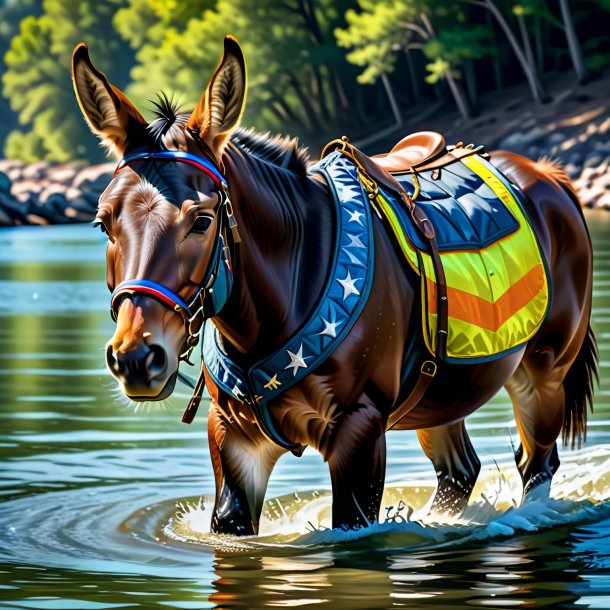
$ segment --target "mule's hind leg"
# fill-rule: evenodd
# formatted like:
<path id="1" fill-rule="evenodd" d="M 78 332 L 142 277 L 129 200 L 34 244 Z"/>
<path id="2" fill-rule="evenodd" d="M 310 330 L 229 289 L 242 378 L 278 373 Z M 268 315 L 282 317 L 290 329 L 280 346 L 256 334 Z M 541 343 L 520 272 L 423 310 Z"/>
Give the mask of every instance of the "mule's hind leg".
<path id="1" fill-rule="evenodd" d="M 565 397 L 563 385 L 563 375 L 561 369 L 553 369 L 543 376 L 526 360 L 519 367 L 505 387 L 513 403 L 514 412 L 521 443 L 515 454 L 515 458 L 523 485 L 523 500 L 534 497 L 544 497 L 548 495 L 552 478 L 560 464 L 556 442 L 563 427 Z"/>
<path id="2" fill-rule="evenodd" d="M 430 512 L 458 516 L 462 513 L 467 504 L 478 476 L 481 465 L 469 438 L 463 419 L 455 423 L 431 428 L 421 429 L 417 431 L 419 441 L 425 454 L 431 461 L 434 466 L 437 478 L 437 488 Z"/>
<path id="3" fill-rule="evenodd" d="M 378 409 L 364 396 L 363 400 L 347 412 L 336 430 L 330 447 L 325 456 L 328 460 L 333 492 L 332 519 L 332 527 L 352 527 L 365 526 L 377 521 L 382 496 L 385 477 L 386 452 L 384 420 Z"/>

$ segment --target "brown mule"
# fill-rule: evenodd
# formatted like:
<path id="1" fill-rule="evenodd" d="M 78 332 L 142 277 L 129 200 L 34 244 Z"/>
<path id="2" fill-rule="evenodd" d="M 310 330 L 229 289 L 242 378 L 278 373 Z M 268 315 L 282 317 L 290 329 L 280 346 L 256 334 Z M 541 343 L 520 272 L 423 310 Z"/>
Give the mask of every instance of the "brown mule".
<path id="1" fill-rule="evenodd" d="M 321 296 L 332 256 L 334 235 L 332 194 L 323 177 L 307 172 L 307 155 L 292 142 L 237 130 L 246 95 L 245 63 L 237 41 L 227 37 L 224 56 L 193 113 L 183 114 L 160 101 L 157 119 L 148 125 L 134 106 L 93 67 L 83 44 L 74 51 L 73 76 L 77 98 L 90 127 L 118 157 L 148 151 L 147 161 L 125 165 L 101 196 L 97 220 L 108 234 L 107 281 L 112 290 L 126 279 L 150 287 L 150 295 L 139 289 L 123 295 L 116 303 L 117 329 L 107 348 L 108 367 L 129 397 L 140 400 L 164 398 L 174 389 L 178 365 L 200 328 L 202 314 L 189 318 L 197 291 L 212 264 L 219 235 L 226 236 L 225 256 L 232 261 L 234 284 L 222 309 L 209 314 L 231 359 L 245 366 L 281 345 L 301 327 Z M 439 483 L 432 509 L 459 514 L 467 502 L 481 466 L 464 427 L 464 419 L 505 386 L 511 396 L 521 441 L 516 457 L 526 497 L 546 492 L 559 463 L 556 442 L 563 429 L 564 440 L 579 439 L 585 433 L 586 405 L 597 369 L 597 348 L 589 325 L 592 284 L 592 249 L 581 209 L 567 177 L 559 168 L 505 152 L 496 152 L 491 160 L 527 194 L 527 212 L 548 263 L 553 293 L 552 306 L 538 334 L 518 352 L 484 364 L 442 364 L 422 401 L 399 422 L 397 429 L 416 429 L 424 452 L 434 464 Z M 417 370 L 403 378 L 401 368 L 405 353 L 423 354 L 419 317 L 420 285 L 413 271 L 399 259 L 390 234 L 374 219 L 375 267 L 371 294 L 354 327 L 330 357 L 297 384 L 269 403 L 270 414 L 283 436 L 292 442 L 315 447 L 329 464 L 333 491 L 332 526 L 358 526 L 377 520 L 385 474 L 385 434 L 388 418 L 416 383 Z M 250 406 L 217 387 L 208 375 L 206 383 L 211 399 L 208 422 L 210 450 L 216 478 L 216 499 L 212 523 L 214 532 L 256 534 L 269 475 L 284 450 L 263 433 Z M 179 151 L 207 159 L 199 168 L 185 162 L 151 161 L 150 151 Z M 227 181 L 233 209 L 228 212 L 219 176 Z M 226 229 L 233 213 L 239 231 Z"/>

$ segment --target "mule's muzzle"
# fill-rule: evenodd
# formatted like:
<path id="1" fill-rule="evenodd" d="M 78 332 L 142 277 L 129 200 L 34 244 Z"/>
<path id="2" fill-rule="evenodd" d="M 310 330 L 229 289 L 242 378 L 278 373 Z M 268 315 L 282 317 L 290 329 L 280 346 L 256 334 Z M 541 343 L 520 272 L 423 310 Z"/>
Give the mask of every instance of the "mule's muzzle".
<path id="1" fill-rule="evenodd" d="M 112 345 L 107 345 L 106 360 L 108 368 L 114 377 L 121 383 L 124 393 L 131 399 L 136 401 L 153 400 L 161 400 L 168 397 L 173 391 L 176 379 L 176 372 L 168 376 L 168 357 L 166 351 L 161 345 L 141 343 L 138 347 L 125 351 L 114 352 Z"/>

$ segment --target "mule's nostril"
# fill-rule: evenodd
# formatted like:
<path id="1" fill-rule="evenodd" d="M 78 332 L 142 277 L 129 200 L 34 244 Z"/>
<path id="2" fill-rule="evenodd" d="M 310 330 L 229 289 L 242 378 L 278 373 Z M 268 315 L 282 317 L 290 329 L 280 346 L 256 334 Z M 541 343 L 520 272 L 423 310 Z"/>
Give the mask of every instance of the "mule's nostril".
<path id="1" fill-rule="evenodd" d="M 150 352 L 147 356 L 145 366 L 149 373 L 153 375 L 157 375 L 163 372 L 167 366 L 167 358 L 166 351 L 159 345 L 154 344 L 149 346 Z"/>
<path id="2" fill-rule="evenodd" d="M 124 364 L 119 361 L 115 356 L 113 352 L 112 346 L 108 345 L 106 352 L 106 359 L 107 365 L 110 371 L 116 374 L 118 374 L 124 371 Z"/>

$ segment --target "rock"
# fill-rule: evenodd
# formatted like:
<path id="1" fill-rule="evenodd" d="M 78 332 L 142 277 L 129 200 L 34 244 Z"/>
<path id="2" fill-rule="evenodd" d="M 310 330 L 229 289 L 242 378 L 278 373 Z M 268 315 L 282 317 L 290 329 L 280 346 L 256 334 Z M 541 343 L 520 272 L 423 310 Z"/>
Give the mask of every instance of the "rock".
<path id="1" fill-rule="evenodd" d="M 594 207 L 599 208 L 606 209 L 610 209 L 610 192 L 606 192 L 599 196 L 594 204 Z"/>
<path id="2" fill-rule="evenodd" d="M 544 138 L 546 134 L 545 130 L 540 127 L 534 127 L 525 131 L 518 131 L 501 140 L 501 147 L 518 152 L 522 152 L 529 145 Z"/>
<path id="3" fill-rule="evenodd" d="M 0 209 L 13 220 L 12 225 L 16 221 L 18 221 L 22 224 L 27 223 L 26 216 L 29 206 L 29 201 L 24 202 L 20 202 L 10 195 L 0 192 Z"/>
<path id="4" fill-rule="evenodd" d="M 23 162 L 18 160 L 10 159 L 0 159 L 0 171 L 5 172 L 16 167 L 20 167 L 23 166 Z"/>
<path id="5" fill-rule="evenodd" d="M 21 201 L 25 201 L 32 198 L 37 199 L 38 194 L 44 189 L 44 185 L 39 182 L 30 180 L 28 181 L 22 181 L 14 182 L 11 189 L 11 195 Z"/>
<path id="6" fill-rule="evenodd" d="M 64 202 L 66 201 L 66 195 L 67 187 L 62 184 L 53 183 L 47 186 L 39 193 L 38 201 L 39 205 L 45 205 L 49 199 L 57 195 L 61 196 Z"/>
<path id="7" fill-rule="evenodd" d="M 558 144 L 562 143 L 566 138 L 565 134 L 556 131 L 552 133 L 548 137 L 547 141 L 548 145 L 552 146 Z"/>
<path id="8" fill-rule="evenodd" d="M 593 150 L 596 151 L 604 153 L 610 153 L 610 141 L 604 141 L 598 140 L 593 143 Z"/>
<path id="9" fill-rule="evenodd" d="M 22 172 L 23 179 L 30 180 L 40 179 L 44 178 L 49 168 L 49 163 L 44 161 L 38 162 L 26 165 L 25 166 Z"/>
<path id="10" fill-rule="evenodd" d="M 78 173 L 82 171 L 86 166 L 84 162 L 74 162 L 49 168 L 46 176 L 49 181 L 62 184 L 69 185 L 74 181 Z"/>
<path id="11" fill-rule="evenodd" d="M 603 161 L 603 157 L 600 153 L 594 152 L 588 155 L 584 163 L 584 168 L 595 168 L 599 166 Z"/>
<path id="12" fill-rule="evenodd" d="M 568 163 L 570 163 L 577 166 L 582 166 L 584 160 L 584 156 L 582 152 L 578 151 L 572 151 L 569 156 L 568 159 Z"/>
<path id="13" fill-rule="evenodd" d="M 0 192 L 9 193 L 11 188 L 11 181 L 8 176 L 4 173 L 0 171 Z"/>
<path id="14" fill-rule="evenodd" d="M 112 178 L 116 164 L 110 163 L 105 164 L 88 167 L 78 172 L 72 183 L 73 187 L 82 190 L 94 191 L 101 193 L 109 183 Z"/>
<path id="15" fill-rule="evenodd" d="M 580 165 L 577 165 L 569 162 L 564 165 L 564 170 L 569 177 L 573 180 L 579 177 L 580 175 Z"/>

